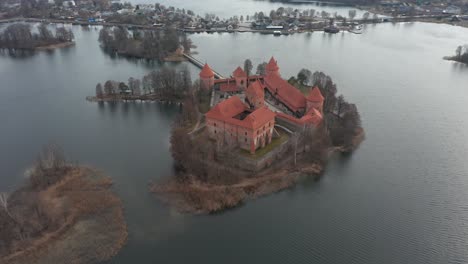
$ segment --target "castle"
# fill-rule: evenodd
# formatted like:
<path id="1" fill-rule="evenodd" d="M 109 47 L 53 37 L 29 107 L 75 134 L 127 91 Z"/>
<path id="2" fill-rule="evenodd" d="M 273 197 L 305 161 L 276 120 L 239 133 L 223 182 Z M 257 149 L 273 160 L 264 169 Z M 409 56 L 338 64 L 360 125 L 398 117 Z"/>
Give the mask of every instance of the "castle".
<path id="1" fill-rule="evenodd" d="M 265 74 L 248 76 L 242 68 L 237 67 L 230 78 L 215 80 L 215 75 L 209 65 L 205 64 L 199 75 L 202 89 L 208 89 L 213 91 L 216 98 L 220 101 L 205 114 L 207 127 L 210 137 L 218 141 L 223 141 L 230 144 L 235 144 L 253 154 L 257 149 L 262 148 L 271 143 L 276 123 L 294 130 L 310 126 L 317 127 L 323 120 L 323 107 L 324 99 L 318 87 L 314 87 L 307 96 L 281 77 L 277 61 L 272 57 L 265 68 Z"/>

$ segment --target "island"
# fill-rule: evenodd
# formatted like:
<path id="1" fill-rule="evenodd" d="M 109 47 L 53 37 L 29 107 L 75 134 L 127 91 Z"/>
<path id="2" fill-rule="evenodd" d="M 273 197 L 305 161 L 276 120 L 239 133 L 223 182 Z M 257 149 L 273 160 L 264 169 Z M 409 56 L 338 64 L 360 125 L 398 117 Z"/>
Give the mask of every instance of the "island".
<path id="1" fill-rule="evenodd" d="M 457 53 L 453 56 L 449 56 L 443 58 L 446 60 L 449 60 L 458 62 L 466 64 L 468 64 L 468 45 L 464 45 L 462 46 L 458 46 L 456 49 L 455 53 Z"/>
<path id="2" fill-rule="evenodd" d="M 12 52 L 23 50 L 50 50 L 52 49 L 66 47 L 74 44 L 73 40 L 74 36 L 72 31 L 63 27 L 57 27 L 54 35 L 48 28 L 47 25 L 42 23 L 38 27 L 33 29 L 30 24 L 15 23 L 8 26 L 5 30 L 0 33 L 0 49 L 6 49 Z"/>
<path id="3" fill-rule="evenodd" d="M 127 229 L 123 214 L 123 208 L 121 200 L 111 191 L 112 179 L 93 169 L 83 166 L 74 165 L 66 161 L 63 151 L 52 144 L 44 148 L 38 158 L 36 163 L 28 172 L 28 178 L 23 186 L 10 194 L 0 193 L 0 263 L 18 264 L 23 263 L 37 264 L 56 263 L 98 263 L 109 259 L 121 249 L 127 240 Z"/>
<path id="4" fill-rule="evenodd" d="M 181 61 L 185 60 L 184 53 L 190 53 L 190 49 L 192 48 L 192 43 L 185 33 L 180 34 L 173 28 L 166 28 L 163 30 L 134 30 L 131 37 L 126 27 L 117 27 L 109 28 L 105 27 L 100 30 L 99 41 L 103 50 L 108 53 L 128 57 L 142 59 L 156 59 L 160 61 Z"/>
<path id="5" fill-rule="evenodd" d="M 182 212 L 193 213 L 212 213 L 237 206 L 248 200 L 292 187 L 304 177 L 313 177 L 317 179 L 322 174 L 331 155 L 336 152 L 350 155 L 364 139 L 364 132 L 356 105 L 347 102 L 342 95 L 337 96 L 337 87 L 330 77 L 321 72 L 312 73 L 306 69 L 301 70 L 297 77 L 293 77 L 286 81 L 281 77 L 279 65 L 273 56 L 269 62 L 260 64 L 257 68 L 257 74 L 251 74 L 252 64 L 250 60 L 245 61 L 244 68 L 238 67 L 233 71 L 232 76 L 225 78 L 216 73 L 209 65 L 205 64 L 200 73 L 200 78 L 185 99 L 180 114 L 174 123 L 171 136 L 171 152 L 174 159 L 175 174 L 161 181 L 150 183 L 150 189 L 158 198 Z"/>

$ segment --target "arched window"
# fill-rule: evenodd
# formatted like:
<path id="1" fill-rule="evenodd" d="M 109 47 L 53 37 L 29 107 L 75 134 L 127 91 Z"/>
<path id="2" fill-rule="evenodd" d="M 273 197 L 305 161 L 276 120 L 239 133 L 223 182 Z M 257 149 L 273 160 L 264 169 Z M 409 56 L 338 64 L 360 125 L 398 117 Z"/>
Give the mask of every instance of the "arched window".
<path id="1" fill-rule="evenodd" d="M 217 132 L 215 129 L 214 131 L 215 135 Z"/>
<path id="2" fill-rule="evenodd" d="M 214 124 L 215 128 L 217 126 L 215 122 Z"/>
<path id="3" fill-rule="evenodd" d="M 240 83 L 242 84 L 240 85 L 244 85 L 244 81 L 242 79 Z"/>

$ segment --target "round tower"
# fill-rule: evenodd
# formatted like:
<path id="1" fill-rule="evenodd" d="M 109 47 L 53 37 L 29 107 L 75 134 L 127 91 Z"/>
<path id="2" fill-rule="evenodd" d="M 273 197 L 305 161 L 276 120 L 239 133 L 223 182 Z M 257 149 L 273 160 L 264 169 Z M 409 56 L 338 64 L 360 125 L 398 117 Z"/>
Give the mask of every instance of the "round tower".
<path id="1" fill-rule="evenodd" d="M 208 64 L 205 64 L 202 70 L 199 75 L 200 77 L 201 87 L 204 89 L 212 89 L 214 85 L 214 73 Z"/>
<path id="2" fill-rule="evenodd" d="M 266 76 L 270 76 L 275 75 L 280 76 L 279 72 L 279 68 L 277 64 L 277 61 L 272 57 L 269 62 L 266 66 L 265 71 L 266 69 Z"/>
<path id="3" fill-rule="evenodd" d="M 308 96 L 306 98 L 307 103 L 307 107 L 306 111 L 308 112 L 313 108 L 317 110 L 321 113 L 323 114 L 323 108 L 324 98 L 321 93 L 319 88 L 316 85 L 310 92 Z"/>
<path id="4" fill-rule="evenodd" d="M 247 75 L 242 68 L 238 67 L 237 68 L 233 73 L 233 76 L 236 82 L 236 86 L 241 90 L 245 90 L 247 87 Z"/>

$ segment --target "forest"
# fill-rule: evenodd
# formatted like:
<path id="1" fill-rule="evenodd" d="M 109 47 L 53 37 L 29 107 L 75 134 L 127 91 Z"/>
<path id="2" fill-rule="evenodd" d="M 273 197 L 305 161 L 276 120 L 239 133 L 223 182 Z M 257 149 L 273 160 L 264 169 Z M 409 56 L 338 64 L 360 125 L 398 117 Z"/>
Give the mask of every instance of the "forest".
<path id="1" fill-rule="evenodd" d="M 127 82 L 122 82 L 111 80 L 106 80 L 102 86 L 101 82 L 96 85 L 96 98 L 117 98 L 122 95 L 142 97 L 147 96 L 151 96 L 163 101 L 170 101 L 174 102 L 184 100 L 191 91 L 192 87 L 191 74 L 188 67 L 184 66 L 179 69 L 175 69 L 171 67 L 162 67 L 157 70 L 152 71 L 147 74 L 141 79 L 130 77 Z"/>
<path id="2" fill-rule="evenodd" d="M 118 27 L 110 28 L 106 27 L 100 30 L 99 41 L 103 50 L 109 53 L 130 57 L 149 59 L 156 59 L 161 61 L 179 48 L 186 52 L 190 51 L 191 45 L 192 45 L 190 39 L 184 34 L 179 35 L 175 29 L 167 28 L 161 31 L 149 30 L 135 30 L 130 34 L 128 30 L 124 27 Z"/>
<path id="3" fill-rule="evenodd" d="M 37 28 L 37 33 L 32 31 L 34 30 L 30 24 L 16 23 L 8 26 L 0 35 L 0 48 L 7 49 L 33 49 L 61 43 L 72 42 L 74 38 L 73 32 L 69 29 L 62 27 L 57 27 L 54 34 L 46 24 L 40 24 Z"/>

